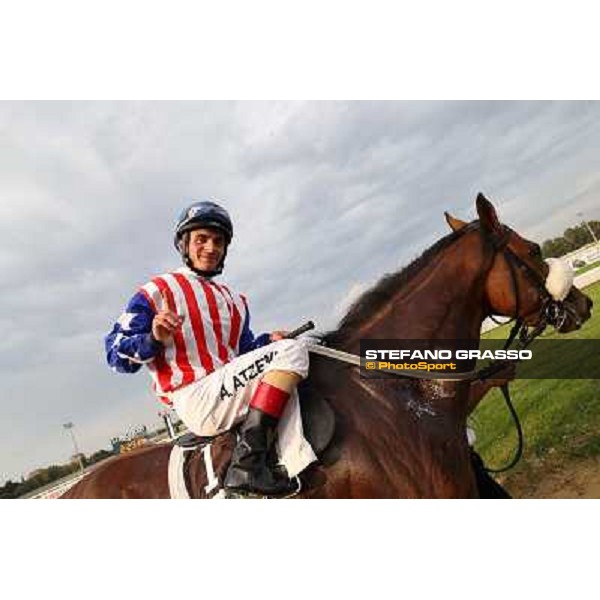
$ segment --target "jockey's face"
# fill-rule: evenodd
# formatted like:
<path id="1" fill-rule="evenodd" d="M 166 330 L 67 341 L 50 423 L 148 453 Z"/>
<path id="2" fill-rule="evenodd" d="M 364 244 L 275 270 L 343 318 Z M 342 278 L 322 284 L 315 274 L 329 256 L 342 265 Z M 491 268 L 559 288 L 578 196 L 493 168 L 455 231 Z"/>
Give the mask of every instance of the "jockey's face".
<path id="1" fill-rule="evenodd" d="M 191 231 L 190 235 L 188 253 L 194 268 L 203 271 L 212 271 L 216 269 L 220 262 L 224 254 L 226 245 L 224 234 L 217 229 L 207 228 L 202 228 Z"/>

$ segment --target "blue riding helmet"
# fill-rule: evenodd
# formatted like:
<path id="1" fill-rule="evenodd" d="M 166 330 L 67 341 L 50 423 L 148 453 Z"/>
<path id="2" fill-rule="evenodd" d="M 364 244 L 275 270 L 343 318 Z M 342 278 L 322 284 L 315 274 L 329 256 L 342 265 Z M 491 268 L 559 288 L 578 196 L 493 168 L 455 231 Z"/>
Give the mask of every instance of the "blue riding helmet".
<path id="1" fill-rule="evenodd" d="M 174 245 L 181 255 L 186 265 L 203 276 L 212 276 L 222 272 L 227 251 L 227 248 L 233 237 L 233 225 L 230 217 L 227 211 L 219 205 L 211 201 L 198 201 L 193 203 L 183 210 L 178 219 L 176 224 L 174 236 Z M 183 239 L 185 235 L 191 231 L 202 227 L 213 228 L 222 232 L 225 236 L 226 247 L 224 255 L 217 269 L 212 272 L 201 272 L 193 267 L 189 258 L 187 248 L 187 243 Z"/>
<path id="2" fill-rule="evenodd" d="M 197 228 L 206 227 L 210 227 L 218 229 L 224 233 L 226 237 L 226 243 L 229 244 L 233 236 L 233 225 L 230 217 L 227 211 L 219 205 L 211 201 L 199 201 L 193 203 L 183 210 L 178 219 L 176 224 L 174 240 L 176 249 L 179 249 L 179 242 L 183 234 Z"/>

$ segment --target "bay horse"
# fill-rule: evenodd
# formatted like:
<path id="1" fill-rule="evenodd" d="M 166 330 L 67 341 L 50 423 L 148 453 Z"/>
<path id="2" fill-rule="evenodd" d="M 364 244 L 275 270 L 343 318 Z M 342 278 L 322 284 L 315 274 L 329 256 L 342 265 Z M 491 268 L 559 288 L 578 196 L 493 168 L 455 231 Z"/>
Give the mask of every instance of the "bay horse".
<path id="1" fill-rule="evenodd" d="M 311 355 L 310 375 L 306 383 L 307 391 L 327 398 L 336 416 L 335 437 L 320 461 L 310 466 L 302 476 L 304 486 L 298 498 L 477 498 L 477 487 L 465 431 L 467 416 L 490 387 L 500 382 L 446 382 L 405 378 L 367 379 L 360 376 L 358 368 L 325 357 Z M 576 329 L 591 316 L 592 301 L 573 286 L 562 303 L 553 300 L 544 285 L 550 268 L 542 258 L 540 247 L 501 223 L 492 204 L 480 193 L 476 200 L 478 219 L 468 224 L 445 213 L 452 232 L 434 244 L 404 270 L 387 276 L 359 298 L 342 320 L 338 329 L 325 335 L 326 346 L 357 355 L 361 339 L 479 340 L 482 321 L 489 315 L 519 316 L 527 326 L 535 327 L 546 322 L 564 333 Z M 67 492 L 64 498 L 169 498 L 167 471 L 171 443 L 142 449 L 107 460 Z M 234 442 L 233 436 L 223 435 L 215 441 L 217 476 L 222 481 Z M 187 479 L 199 497 L 204 497 L 202 460 L 199 452 L 190 459 Z M 558 312 L 561 316 L 559 322 L 550 317 Z"/>

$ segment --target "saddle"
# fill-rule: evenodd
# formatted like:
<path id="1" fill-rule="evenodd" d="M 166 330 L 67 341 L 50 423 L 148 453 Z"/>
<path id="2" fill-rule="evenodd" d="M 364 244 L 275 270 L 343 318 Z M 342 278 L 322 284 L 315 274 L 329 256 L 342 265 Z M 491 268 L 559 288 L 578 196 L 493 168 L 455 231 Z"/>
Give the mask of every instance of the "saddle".
<path id="1" fill-rule="evenodd" d="M 221 485 L 230 462 L 231 454 L 236 443 L 236 428 L 212 437 L 202 437 L 190 432 L 183 435 L 176 439 L 173 445 L 169 461 L 169 486 L 171 497 L 181 499 L 198 498 L 212 498 L 225 497 Z M 330 445 L 335 431 L 335 414 L 326 399 L 310 391 L 303 381 L 298 387 L 301 414 L 304 434 L 319 459 Z M 190 475 L 193 460 L 203 462 L 203 466 L 199 469 L 202 473 L 201 480 L 192 482 Z"/>

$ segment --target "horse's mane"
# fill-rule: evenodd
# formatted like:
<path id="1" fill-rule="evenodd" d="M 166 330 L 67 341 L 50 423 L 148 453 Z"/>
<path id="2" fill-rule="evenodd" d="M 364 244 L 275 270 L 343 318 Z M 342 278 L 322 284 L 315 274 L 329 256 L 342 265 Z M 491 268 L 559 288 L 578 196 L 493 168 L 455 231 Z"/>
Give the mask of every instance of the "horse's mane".
<path id="1" fill-rule="evenodd" d="M 336 329 L 324 334 L 320 339 L 327 345 L 334 345 L 340 342 L 394 297 L 397 292 L 404 286 L 438 254 L 449 246 L 464 233 L 462 229 L 451 233 L 440 239 L 404 268 L 397 272 L 384 275 L 373 287 L 366 291 L 352 304 Z"/>

